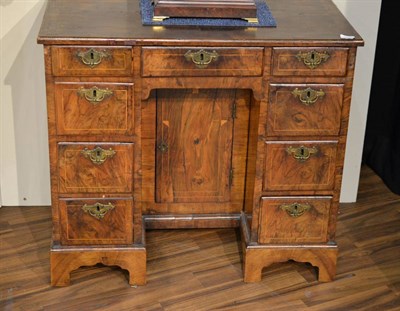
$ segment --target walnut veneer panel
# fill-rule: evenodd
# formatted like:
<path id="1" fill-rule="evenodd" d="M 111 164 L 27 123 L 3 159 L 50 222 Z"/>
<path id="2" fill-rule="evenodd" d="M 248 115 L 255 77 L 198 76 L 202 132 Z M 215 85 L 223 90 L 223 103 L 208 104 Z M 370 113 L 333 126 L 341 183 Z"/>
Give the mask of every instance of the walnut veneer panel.
<path id="1" fill-rule="evenodd" d="M 122 0 L 102 1 L 100 6 L 98 0 L 80 0 L 77 6 L 75 1 L 53 0 L 48 3 L 44 20 L 39 35 L 39 42 L 46 44 L 72 44 L 77 43 L 85 45 L 92 43 L 104 45 L 111 44 L 130 45 L 134 44 L 145 45 L 200 45 L 208 42 L 214 46 L 222 43 L 234 46 L 242 45 L 263 46 L 272 44 L 276 46 L 288 46 L 299 45 L 318 46 L 334 45 L 355 46 L 364 44 L 362 39 L 330 0 L 319 0 L 317 4 L 316 0 L 267 0 L 268 5 L 279 25 L 275 28 L 253 28 L 241 27 L 224 29 L 201 27 L 166 27 L 158 28 L 142 26 L 138 1 Z M 345 40 L 340 38 L 340 34 L 355 35 L 355 40 Z"/>
<path id="2" fill-rule="evenodd" d="M 344 88 L 344 84 L 331 85 L 333 84 L 271 84 L 270 89 L 268 105 L 267 135 L 274 136 L 291 136 L 324 135 L 338 135 L 340 130 L 341 125 L 340 121 L 343 101 Z"/>
<path id="3" fill-rule="evenodd" d="M 132 51 L 130 47 L 111 48 L 107 47 L 99 46 L 88 47 L 84 46 L 80 47 L 52 47 L 53 63 L 53 75 L 58 76 L 128 76 L 132 74 Z M 92 59 L 94 64 L 90 66 L 84 63 L 79 55 L 81 53 L 88 53 L 88 60 Z M 100 53 L 103 55 L 96 59 L 96 53 Z"/>
<path id="4" fill-rule="evenodd" d="M 128 193 L 132 192 L 133 182 L 133 144 L 125 143 L 58 143 L 59 163 L 59 193 Z M 83 150 L 95 151 L 98 146 L 107 151 L 111 150 L 115 152 L 113 156 L 108 158 L 101 164 L 95 163 L 83 155 Z"/>
<path id="5" fill-rule="evenodd" d="M 61 228 L 62 232 L 61 237 L 61 243 L 65 245 L 72 245 L 119 244 L 128 244 L 132 243 L 133 231 L 133 203 L 131 199 L 74 199 L 70 200 L 60 200 L 59 204 L 61 216 Z M 93 205 L 97 203 L 103 204 L 107 206 L 110 204 L 114 207 L 106 213 L 103 218 L 99 219 L 93 216 L 89 213 L 84 211 L 84 206 Z"/>
<path id="6" fill-rule="evenodd" d="M 264 191 L 273 190 L 333 190 L 335 178 L 335 173 L 337 146 L 337 141 L 300 141 L 271 142 L 267 141 L 265 145 L 265 151 L 266 155 L 264 181 L 263 187 Z M 307 158 L 307 151 L 302 152 L 302 148 L 310 149 L 315 153 L 310 153 L 308 158 L 303 160 L 295 158 L 294 151 L 290 151 L 289 148 L 298 148 L 300 153 L 304 153 Z"/>
<path id="7" fill-rule="evenodd" d="M 273 48 L 273 61 L 272 74 L 278 76 L 343 76 L 346 74 L 349 49 L 347 48 Z M 318 63 L 319 64 L 315 67 L 314 63 Z M 306 60 L 308 56 L 310 59 Z"/>
<path id="8" fill-rule="evenodd" d="M 159 90 L 157 95 L 158 127 L 156 187 L 157 187 L 156 198 L 157 202 L 185 202 L 189 203 L 212 202 L 230 202 L 230 173 L 232 165 L 233 129 L 233 121 L 232 112 L 235 102 L 235 90 L 201 90 L 193 92 L 192 90 L 166 91 Z"/>
<path id="9" fill-rule="evenodd" d="M 142 74 L 144 77 L 155 76 L 244 76 L 259 76 L 262 74 L 263 57 L 263 48 L 216 48 L 198 47 L 170 48 L 166 47 L 162 48 L 144 47 L 142 50 Z M 197 52 L 212 53 L 218 56 L 211 60 L 205 65 L 200 67 L 196 65 L 192 59 L 185 57 L 186 53 Z M 200 57 L 206 58 L 205 55 Z"/>
<path id="10" fill-rule="evenodd" d="M 71 82 L 55 83 L 55 101 L 57 113 L 57 133 L 61 135 L 104 134 L 131 134 L 133 129 L 133 83 L 115 83 L 113 84 L 107 83 Z"/>
<path id="11" fill-rule="evenodd" d="M 332 197 L 262 197 L 261 204 L 259 243 L 326 243 L 327 239 L 329 214 Z M 301 205 L 309 207 L 309 209 L 299 216 L 292 216 L 283 208 L 290 205 L 298 207 L 299 211 L 302 207 Z"/>

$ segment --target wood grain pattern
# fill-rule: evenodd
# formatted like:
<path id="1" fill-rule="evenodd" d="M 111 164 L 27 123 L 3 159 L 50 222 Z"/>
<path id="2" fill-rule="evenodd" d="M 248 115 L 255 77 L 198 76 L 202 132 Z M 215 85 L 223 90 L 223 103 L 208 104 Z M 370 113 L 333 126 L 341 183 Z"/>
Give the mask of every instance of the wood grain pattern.
<path id="1" fill-rule="evenodd" d="M 59 250 L 53 249 L 50 254 L 51 270 L 51 284 L 54 286 L 66 286 L 70 284 L 70 273 L 82 266 L 92 266 L 98 263 L 108 266 L 118 266 L 123 269 L 128 270 L 129 274 L 129 284 L 134 286 L 146 284 L 146 252 L 144 248 L 136 247 L 137 248 L 115 249 L 85 249 L 84 251 L 80 250 L 68 249 Z"/>
<path id="2" fill-rule="evenodd" d="M 336 279 L 328 284 L 316 281 L 316 270 L 308 264 L 292 262 L 274 264 L 262 270 L 262 280 L 258 283 L 243 283 L 241 252 L 236 229 L 175 230 L 151 230 L 147 232 L 147 285 L 132 289 L 127 283 L 129 274 L 118 267 L 98 265 L 94 267 L 83 267 L 71 273 L 71 286 L 54 289 L 50 284 L 49 244 L 51 237 L 51 210 L 48 206 L 34 207 L 1 207 L 0 215 L 0 309 L 5 310 L 114 310 L 192 310 L 194 305 L 197 310 L 320 310 L 396 310 L 400 308 L 400 231 L 400 196 L 391 193 L 379 178 L 366 166 L 362 167 L 357 204 L 342 204 L 339 217 L 337 239 L 339 250 Z"/>
<path id="3" fill-rule="evenodd" d="M 133 84 L 86 83 L 78 82 L 79 83 L 63 82 L 55 84 L 55 100 L 57 115 L 57 133 L 60 135 L 86 135 L 111 134 L 132 134 L 133 120 L 133 93 L 132 95 Z M 97 103 L 93 103 L 78 93 L 83 89 L 90 89 L 94 87 L 112 92 L 112 95 Z"/>
<path id="4" fill-rule="evenodd" d="M 299 262 L 305 262 L 309 263 L 313 266 L 318 268 L 318 280 L 321 282 L 329 282 L 334 279 L 336 272 L 336 264 L 338 251 L 336 247 L 312 247 L 305 248 L 276 247 L 270 246 L 265 248 L 261 247 L 249 248 L 245 250 L 244 273 L 244 282 L 257 282 L 261 281 L 262 269 L 276 263 L 292 260 Z"/>
<path id="5" fill-rule="evenodd" d="M 100 244 L 104 245 L 117 244 L 132 244 L 133 238 L 133 203 L 131 199 L 100 199 L 76 199 L 60 200 L 59 205 L 61 220 L 61 245 L 95 245 Z M 104 218 L 98 219 L 83 210 L 84 205 L 92 205 L 97 203 L 106 204 L 112 204 L 114 208 L 105 214 Z"/>
<path id="6" fill-rule="evenodd" d="M 142 45 L 171 46 L 202 46 L 206 40 L 212 46 L 218 46 L 222 44 L 232 46 L 275 46 L 326 46 L 327 42 L 332 46 L 358 46 L 363 44 L 363 40 L 330 0 L 320 0 L 316 6 L 314 0 L 268 0 L 268 5 L 279 26 L 275 28 L 263 28 L 231 27 L 222 29 L 218 27 L 167 27 L 157 28 L 142 26 L 138 1 L 122 0 L 104 1 L 100 7 L 97 0 L 81 0 L 79 5 L 69 1 L 59 0 L 53 0 L 48 6 L 38 39 L 38 43 L 49 44 L 56 44 L 103 45 L 110 44 L 124 46 L 135 44 Z M 339 37 L 341 33 L 355 36 L 355 40 L 346 40 Z M 90 15 L 86 12 L 96 12 Z"/>
<path id="7" fill-rule="evenodd" d="M 60 193 L 130 193 L 132 192 L 133 156 L 133 144 L 129 143 L 58 143 L 59 165 L 59 189 Z M 105 150 L 111 149 L 116 152 L 114 156 L 107 159 L 102 165 L 94 164 L 90 159 L 86 158 L 82 155 L 82 151 L 86 148 L 92 150 L 99 147 Z"/>
<path id="8" fill-rule="evenodd" d="M 156 47 L 142 47 L 142 74 L 144 77 L 183 76 L 262 76 L 263 52 L 262 48 L 227 48 L 189 47 L 182 48 L 166 47 L 160 48 Z M 185 58 L 185 54 L 189 51 L 194 52 L 204 50 L 211 53 L 215 51 L 218 55 L 218 58 L 214 60 L 205 68 L 198 68 L 192 61 Z"/>
<path id="9" fill-rule="evenodd" d="M 336 85 L 328 84 L 271 84 L 268 105 L 268 119 L 266 123 L 268 136 L 284 136 L 329 135 L 338 135 L 340 131 L 341 121 L 340 123 L 343 98 L 343 84 Z M 296 90 L 304 91 L 310 88 L 315 91 L 322 91 L 324 95 L 318 98 L 314 103 L 307 105 L 301 102 L 301 100 L 292 93 Z"/>
<path id="10" fill-rule="evenodd" d="M 196 0 L 154 0 L 154 15 L 157 16 L 180 17 L 195 17 L 218 18 L 248 18 L 257 16 L 257 8 L 254 0 L 204 0 L 200 1 Z"/>
<path id="11" fill-rule="evenodd" d="M 173 202 L 177 203 L 226 202 L 230 202 L 232 159 L 233 133 L 235 94 L 235 90 L 210 90 L 164 91 L 160 90 L 157 94 L 157 144 L 156 167 L 156 199 L 157 203 Z M 160 150 L 163 144 L 168 149 L 164 151 Z"/>
<path id="12" fill-rule="evenodd" d="M 345 76 L 347 71 L 347 67 L 349 48 L 328 48 L 273 48 L 273 61 L 272 74 L 278 76 Z M 313 51 L 322 53 L 326 52 L 329 54 L 329 58 L 314 69 L 312 69 L 307 66 L 300 60 L 296 57 L 300 53 L 307 53 Z"/>
<path id="13" fill-rule="evenodd" d="M 248 125 L 249 104 L 251 93 L 246 90 L 224 91 L 219 90 L 216 94 L 232 94 L 233 98 L 228 101 L 228 105 L 224 109 L 231 110 L 230 105 L 235 101 L 237 112 L 237 117 L 234 121 L 232 156 L 232 167 L 234 171 L 228 202 L 216 202 L 208 203 L 200 200 L 194 203 L 159 203 L 155 202 L 156 189 L 155 178 L 156 172 L 154 163 L 156 163 L 156 121 L 156 100 L 158 92 L 153 94 L 147 101 L 143 101 L 142 118 L 142 161 L 143 169 L 142 206 L 144 214 L 153 215 L 162 214 L 166 215 L 183 214 L 187 215 L 194 214 L 207 214 L 240 213 L 243 205 L 245 166 Z M 199 94 L 214 94 L 215 90 L 198 90 L 198 94 L 192 95 L 192 100 L 187 103 L 189 108 L 197 104 L 195 102 L 200 100 Z M 165 90 L 164 94 L 189 94 L 191 91 L 178 92 L 173 90 Z M 196 129 L 202 136 L 207 135 Z M 190 141 L 194 142 L 196 136 Z M 197 122 L 204 121 L 199 119 Z M 179 101 L 179 98 L 174 100 Z"/>
<path id="14" fill-rule="evenodd" d="M 281 142 L 267 141 L 265 145 L 266 160 L 265 158 L 264 190 L 333 190 L 335 177 L 335 172 L 337 145 L 337 141 L 291 141 Z M 302 146 L 309 148 L 316 148 L 317 152 L 313 154 L 305 161 L 301 161 L 295 158 L 287 149 L 291 147 L 296 148 L 301 148 Z"/>
<path id="15" fill-rule="evenodd" d="M 259 243 L 282 243 L 297 244 L 302 243 L 306 244 L 319 243 L 326 243 L 328 235 L 328 224 L 331 201 L 332 197 L 263 197 L 261 205 L 260 222 Z M 311 208 L 298 217 L 291 217 L 286 211 L 282 209 L 282 205 L 288 205 L 290 204 L 307 204 Z"/>
<path id="16" fill-rule="evenodd" d="M 112 48 L 101 46 L 69 47 L 71 46 L 57 47 L 52 46 L 52 68 L 54 76 L 128 76 L 132 74 L 132 51 L 131 47 L 124 47 Z M 104 52 L 110 55 L 109 57 L 103 58 L 101 62 L 96 66 L 92 67 L 85 65 L 78 56 L 78 52 L 87 52 L 92 50 Z"/>

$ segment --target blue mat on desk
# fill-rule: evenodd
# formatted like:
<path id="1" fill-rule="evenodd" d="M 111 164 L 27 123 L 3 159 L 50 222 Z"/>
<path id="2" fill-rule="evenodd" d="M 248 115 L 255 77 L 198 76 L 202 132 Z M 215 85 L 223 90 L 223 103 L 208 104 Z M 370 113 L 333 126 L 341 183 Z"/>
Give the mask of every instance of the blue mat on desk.
<path id="1" fill-rule="evenodd" d="M 152 0 L 140 0 L 141 16 L 143 25 L 156 26 L 207 26 L 230 27 L 276 27 L 276 22 L 267 5 L 265 0 L 256 0 L 258 23 L 250 23 L 241 19 L 236 19 L 204 18 L 169 18 L 162 21 L 153 21 L 153 13 L 154 9 L 152 4 Z"/>

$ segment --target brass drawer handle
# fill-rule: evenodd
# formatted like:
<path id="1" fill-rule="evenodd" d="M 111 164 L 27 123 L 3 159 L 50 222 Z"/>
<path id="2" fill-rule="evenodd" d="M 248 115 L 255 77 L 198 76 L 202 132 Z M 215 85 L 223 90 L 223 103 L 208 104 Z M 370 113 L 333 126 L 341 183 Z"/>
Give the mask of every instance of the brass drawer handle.
<path id="1" fill-rule="evenodd" d="M 291 146 L 287 148 L 287 152 L 297 160 L 302 162 L 308 160 L 311 156 L 316 154 L 318 153 L 318 149 L 315 147 L 304 147 L 306 146 L 294 147 Z"/>
<path id="2" fill-rule="evenodd" d="M 89 205 L 85 204 L 82 208 L 82 209 L 84 212 L 89 214 L 99 220 L 103 219 L 106 214 L 110 211 L 116 207 L 112 204 L 110 203 L 106 204 L 96 203 L 92 205 Z"/>
<path id="3" fill-rule="evenodd" d="M 86 148 L 80 152 L 86 158 L 92 161 L 93 164 L 99 165 L 103 164 L 106 160 L 113 157 L 116 153 L 116 151 L 112 150 L 112 147 L 108 150 L 102 149 L 101 147 L 97 147 L 92 150 L 90 150 Z"/>
<path id="4" fill-rule="evenodd" d="M 325 92 L 321 89 L 318 91 L 311 88 L 307 88 L 303 90 L 299 90 L 297 87 L 296 89 L 292 91 L 292 94 L 301 101 L 304 105 L 309 106 L 313 104 L 319 99 L 325 96 Z"/>
<path id="5" fill-rule="evenodd" d="M 312 206 L 310 204 L 306 203 L 294 203 L 292 204 L 284 204 L 280 206 L 280 210 L 281 209 L 287 213 L 290 216 L 294 218 L 297 218 L 301 216 L 306 212 L 311 209 Z"/>
<path id="6" fill-rule="evenodd" d="M 100 103 L 106 99 L 107 98 L 113 96 L 114 92 L 108 89 L 101 89 L 95 86 L 89 89 L 81 88 L 77 91 L 77 92 L 80 97 L 84 97 L 86 100 L 95 105 Z"/>
<path id="7" fill-rule="evenodd" d="M 307 52 L 299 52 L 297 56 L 296 56 L 298 60 L 303 62 L 305 65 L 311 69 L 315 69 L 316 68 L 322 63 L 326 62 L 330 57 L 329 53 L 326 51 L 322 52 L 318 52 L 314 50 Z"/>
<path id="8" fill-rule="evenodd" d="M 111 58 L 111 55 L 107 52 L 103 50 L 104 51 L 99 51 L 94 49 L 90 49 L 90 50 L 83 52 L 85 51 L 78 52 L 77 55 L 83 64 L 91 68 L 93 68 L 101 63 L 104 58 Z"/>
<path id="9" fill-rule="evenodd" d="M 219 55 L 215 50 L 211 52 L 206 51 L 202 49 L 193 53 L 190 49 L 189 51 L 185 53 L 184 58 L 185 56 L 186 60 L 191 61 L 197 66 L 195 67 L 202 69 L 207 68 L 210 63 L 218 60 Z"/>

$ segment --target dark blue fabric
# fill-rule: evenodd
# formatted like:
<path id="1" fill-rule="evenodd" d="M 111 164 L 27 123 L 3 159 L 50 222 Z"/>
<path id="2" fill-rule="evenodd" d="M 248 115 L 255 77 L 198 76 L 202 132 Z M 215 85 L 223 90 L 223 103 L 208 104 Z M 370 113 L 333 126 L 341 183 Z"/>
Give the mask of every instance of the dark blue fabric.
<path id="1" fill-rule="evenodd" d="M 267 5 L 265 0 L 256 0 L 258 23 L 248 23 L 247 21 L 240 19 L 231 19 L 209 18 L 211 19 L 203 18 L 169 18 L 163 21 L 159 22 L 155 22 L 152 20 L 153 16 L 153 11 L 152 0 L 140 0 L 142 23 L 144 25 L 151 25 L 172 26 L 176 25 L 185 26 L 208 26 L 231 27 L 276 27 L 276 22 L 269 9 Z"/>

